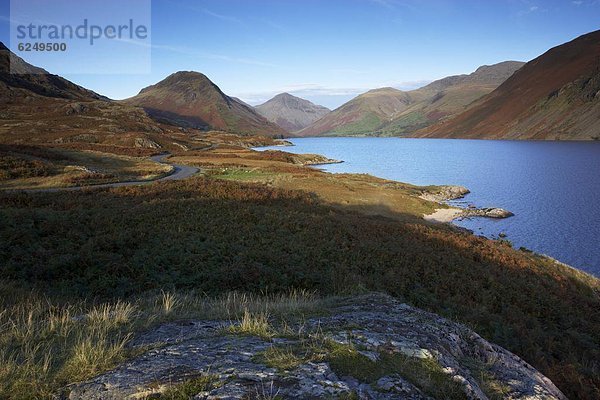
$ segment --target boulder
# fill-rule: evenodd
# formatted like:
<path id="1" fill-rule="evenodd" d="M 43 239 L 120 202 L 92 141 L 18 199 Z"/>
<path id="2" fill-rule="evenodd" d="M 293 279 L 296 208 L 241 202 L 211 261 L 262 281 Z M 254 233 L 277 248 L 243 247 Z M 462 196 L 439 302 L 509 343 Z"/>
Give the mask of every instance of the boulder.
<path id="1" fill-rule="evenodd" d="M 91 400 L 96 399 L 159 398 L 168 388 L 202 376 L 208 376 L 216 382 L 190 395 L 196 399 L 238 399 L 261 398 L 301 399 L 342 398 L 381 399 L 431 399 L 432 386 L 423 383 L 432 373 L 439 375 L 435 384 L 444 384 L 458 391 L 453 397 L 484 400 L 498 395 L 492 388 L 502 388 L 502 398 L 519 399 L 566 399 L 549 379 L 514 354 L 484 339 L 473 331 L 462 325 L 402 303 L 392 297 L 381 294 L 367 295 L 338 299 L 320 316 L 285 324 L 288 333 L 265 338 L 246 334 L 233 334 L 231 321 L 192 321 L 167 323 L 137 336 L 131 344 L 138 356 L 110 371 L 84 382 L 71 385 L 65 389 L 63 398 Z M 262 355 L 272 348 L 298 349 L 299 363 L 284 368 L 267 363 Z M 348 365 L 340 370 L 339 362 L 330 361 L 327 351 L 336 352 L 332 349 L 343 349 L 353 355 L 345 361 L 360 363 L 360 368 Z M 379 364 L 383 358 L 400 357 L 403 362 L 385 371 Z M 302 358 L 316 348 L 320 357 Z M 370 374 L 363 374 L 363 368 L 374 368 Z M 409 363 L 409 368 L 402 368 L 403 363 Z"/>

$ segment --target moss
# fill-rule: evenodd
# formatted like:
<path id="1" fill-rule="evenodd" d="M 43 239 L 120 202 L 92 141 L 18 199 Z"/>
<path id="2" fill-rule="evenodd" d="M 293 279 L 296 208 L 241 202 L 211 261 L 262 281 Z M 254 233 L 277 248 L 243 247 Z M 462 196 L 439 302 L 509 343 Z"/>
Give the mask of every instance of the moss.
<path id="1" fill-rule="evenodd" d="M 373 384 L 380 378 L 394 374 L 398 374 L 412 383 L 425 393 L 435 398 L 456 399 L 466 399 L 467 397 L 459 383 L 453 381 L 450 376 L 444 373 L 440 365 L 433 359 L 424 359 L 409 357 L 399 354 L 382 353 L 376 362 L 359 353 L 353 346 L 329 343 L 329 353 L 326 358 L 334 372 L 340 376 L 348 375 L 365 382 Z"/>
<path id="2" fill-rule="evenodd" d="M 332 370 L 339 376 L 351 376 L 363 382 L 374 384 L 381 378 L 389 375 L 398 374 L 408 380 L 425 393 L 435 398 L 456 399 L 465 399 L 466 396 L 461 385 L 453 381 L 450 376 L 444 373 L 440 365 L 434 359 L 420 359 L 397 354 L 381 353 L 377 361 L 373 361 L 359 352 L 357 348 L 352 345 L 338 343 L 330 340 L 314 338 L 301 340 L 300 344 L 281 346 L 273 346 L 256 356 L 254 360 L 281 371 L 288 371 L 308 362 L 328 362 Z M 354 398 L 349 393 L 349 398 Z"/>
<path id="3" fill-rule="evenodd" d="M 254 357 L 254 361 L 265 365 L 272 368 L 275 368 L 280 371 L 288 371 L 294 369 L 306 361 L 303 358 L 297 354 L 291 346 L 272 346 L 263 352 L 259 353 Z"/>
<path id="4" fill-rule="evenodd" d="M 491 400 L 501 400 L 506 398 L 511 391 L 511 388 L 507 385 L 498 380 L 485 364 L 472 358 L 466 358 L 460 361 L 470 369 L 472 375 L 478 382 L 485 395 Z"/>
<path id="5" fill-rule="evenodd" d="M 170 387 L 160 395 L 160 399 L 169 400 L 188 400 L 198 393 L 212 389 L 217 386 L 218 378 L 215 376 L 209 375 L 205 375 L 197 378 L 190 379 Z"/>

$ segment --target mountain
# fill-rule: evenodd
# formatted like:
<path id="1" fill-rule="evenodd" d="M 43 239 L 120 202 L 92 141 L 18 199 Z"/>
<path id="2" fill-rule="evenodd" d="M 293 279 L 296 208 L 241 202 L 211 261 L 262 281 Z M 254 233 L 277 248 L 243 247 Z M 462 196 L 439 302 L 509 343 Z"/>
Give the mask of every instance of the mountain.
<path id="1" fill-rule="evenodd" d="M 240 101 L 225 94 L 208 78 L 201 73 L 190 71 L 180 71 L 169 76 L 155 85 L 142 89 L 138 95 L 123 101 L 126 104 L 143 107 L 149 114 L 158 120 L 182 126 L 201 129 L 213 129 L 248 134 L 261 134 L 275 136 L 284 135 L 286 131 L 257 113 L 253 108 Z"/>
<path id="2" fill-rule="evenodd" d="M 277 95 L 263 104 L 254 107 L 259 113 L 270 121 L 275 123 L 290 132 L 296 132 L 310 125 L 330 112 L 328 108 L 314 104 L 307 100 L 296 97 L 287 93 L 283 93 Z"/>
<path id="3" fill-rule="evenodd" d="M 426 137 L 483 138 L 516 139 L 562 139 L 585 140 L 600 138 L 600 30 L 579 37 L 572 41 L 551 49 L 537 58 L 529 62 L 491 93 L 482 98 L 466 111 L 450 120 L 419 131 L 417 135 Z"/>
<path id="4" fill-rule="evenodd" d="M 26 90 L 41 96 L 78 100 L 108 100 L 107 98 L 73 83 L 59 76 L 51 74 L 43 69 L 29 64 L 9 50 L 4 44 L 0 42 L 0 81 L 2 84 L 0 88 L 2 96 L 8 95 L 10 88 L 18 90 Z"/>
<path id="5" fill-rule="evenodd" d="M 493 65 L 479 67 L 473 74 L 452 76 L 435 81 L 422 88 L 406 92 L 391 88 L 387 88 L 372 90 L 353 99 L 317 122 L 298 133 L 302 136 L 313 136 L 325 134 L 352 135 L 368 134 L 391 135 L 406 135 L 462 112 L 473 102 L 496 88 L 525 63 L 508 61 Z"/>
<path id="6" fill-rule="evenodd" d="M 162 127 L 146 115 L 142 109 L 120 104 L 60 77 L 28 63 L 11 52 L 4 44 L 0 43 L 0 143 L 61 143 L 66 146 L 79 146 L 108 145 L 129 148 L 135 147 L 136 140 L 146 139 L 148 134 L 158 134 L 165 131 Z"/>
<path id="7" fill-rule="evenodd" d="M 393 116 L 391 122 L 381 129 L 386 134 L 409 134 L 419 129 L 439 122 L 465 111 L 473 102 L 492 91 L 526 63 L 514 61 L 507 61 L 489 66 L 481 66 L 473 73 L 466 75 L 451 76 L 433 82 L 425 87 L 409 92 L 415 103 L 405 110 Z"/>
<path id="8" fill-rule="evenodd" d="M 391 116 L 407 109 L 413 101 L 410 94 L 394 88 L 382 88 L 369 91 L 356 97 L 325 116 L 306 128 L 297 133 L 301 136 L 316 136 L 328 133 L 343 135 L 363 134 L 378 131 L 381 127 L 390 122 Z"/>

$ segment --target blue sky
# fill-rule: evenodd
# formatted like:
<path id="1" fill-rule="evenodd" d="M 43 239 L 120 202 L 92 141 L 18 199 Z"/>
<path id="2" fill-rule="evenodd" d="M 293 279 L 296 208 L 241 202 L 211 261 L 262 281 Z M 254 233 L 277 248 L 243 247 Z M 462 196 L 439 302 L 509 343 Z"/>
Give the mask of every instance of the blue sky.
<path id="1" fill-rule="evenodd" d="M 600 0 L 553 1 L 547 0 L 301 0 L 153 0 L 152 5 L 152 53 L 150 73 L 121 75 L 86 74 L 66 74 L 66 78 L 115 99 L 133 96 L 142 88 L 158 81 L 177 70 L 195 70 L 205 73 L 226 93 L 256 105 L 279 92 L 286 91 L 333 108 L 367 89 L 388 86 L 409 89 L 448 75 L 473 72 L 478 66 L 508 60 L 531 60 L 548 49 L 583 34 L 600 28 Z M 0 0 L 0 40 L 9 43 L 9 5 L 7 0 Z M 128 7 L 135 7 L 135 0 L 128 0 Z M 117 59 L 121 49 L 110 54 Z"/>

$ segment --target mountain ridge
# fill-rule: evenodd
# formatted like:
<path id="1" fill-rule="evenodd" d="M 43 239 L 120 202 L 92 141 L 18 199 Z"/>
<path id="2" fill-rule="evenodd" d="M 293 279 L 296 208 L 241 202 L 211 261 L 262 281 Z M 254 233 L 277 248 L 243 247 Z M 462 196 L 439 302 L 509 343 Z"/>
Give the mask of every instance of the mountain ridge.
<path id="1" fill-rule="evenodd" d="M 481 99 L 470 109 L 450 120 L 419 131 L 416 136 L 427 137 L 533 139 L 575 139 L 586 140 L 598 138 L 600 107 L 600 30 L 577 37 L 571 41 L 552 48 L 528 63 L 495 90 Z"/>
<path id="2" fill-rule="evenodd" d="M 314 136 L 329 133 L 344 135 L 376 134 L 383 135 L 408 135 L 420 128 L 430 125 L 464 110 L 470 104 L 485 94 L 490 92 L 524 64 L 517 61 L 506 61 L 497 64 L 481 66 L 471 74 L 449 76 L 435 81 L 421 88 L 405 92 L 391 87 L 369 90 L 346 103 L 321 120 L 299 132 L 300 136 Z"/>

